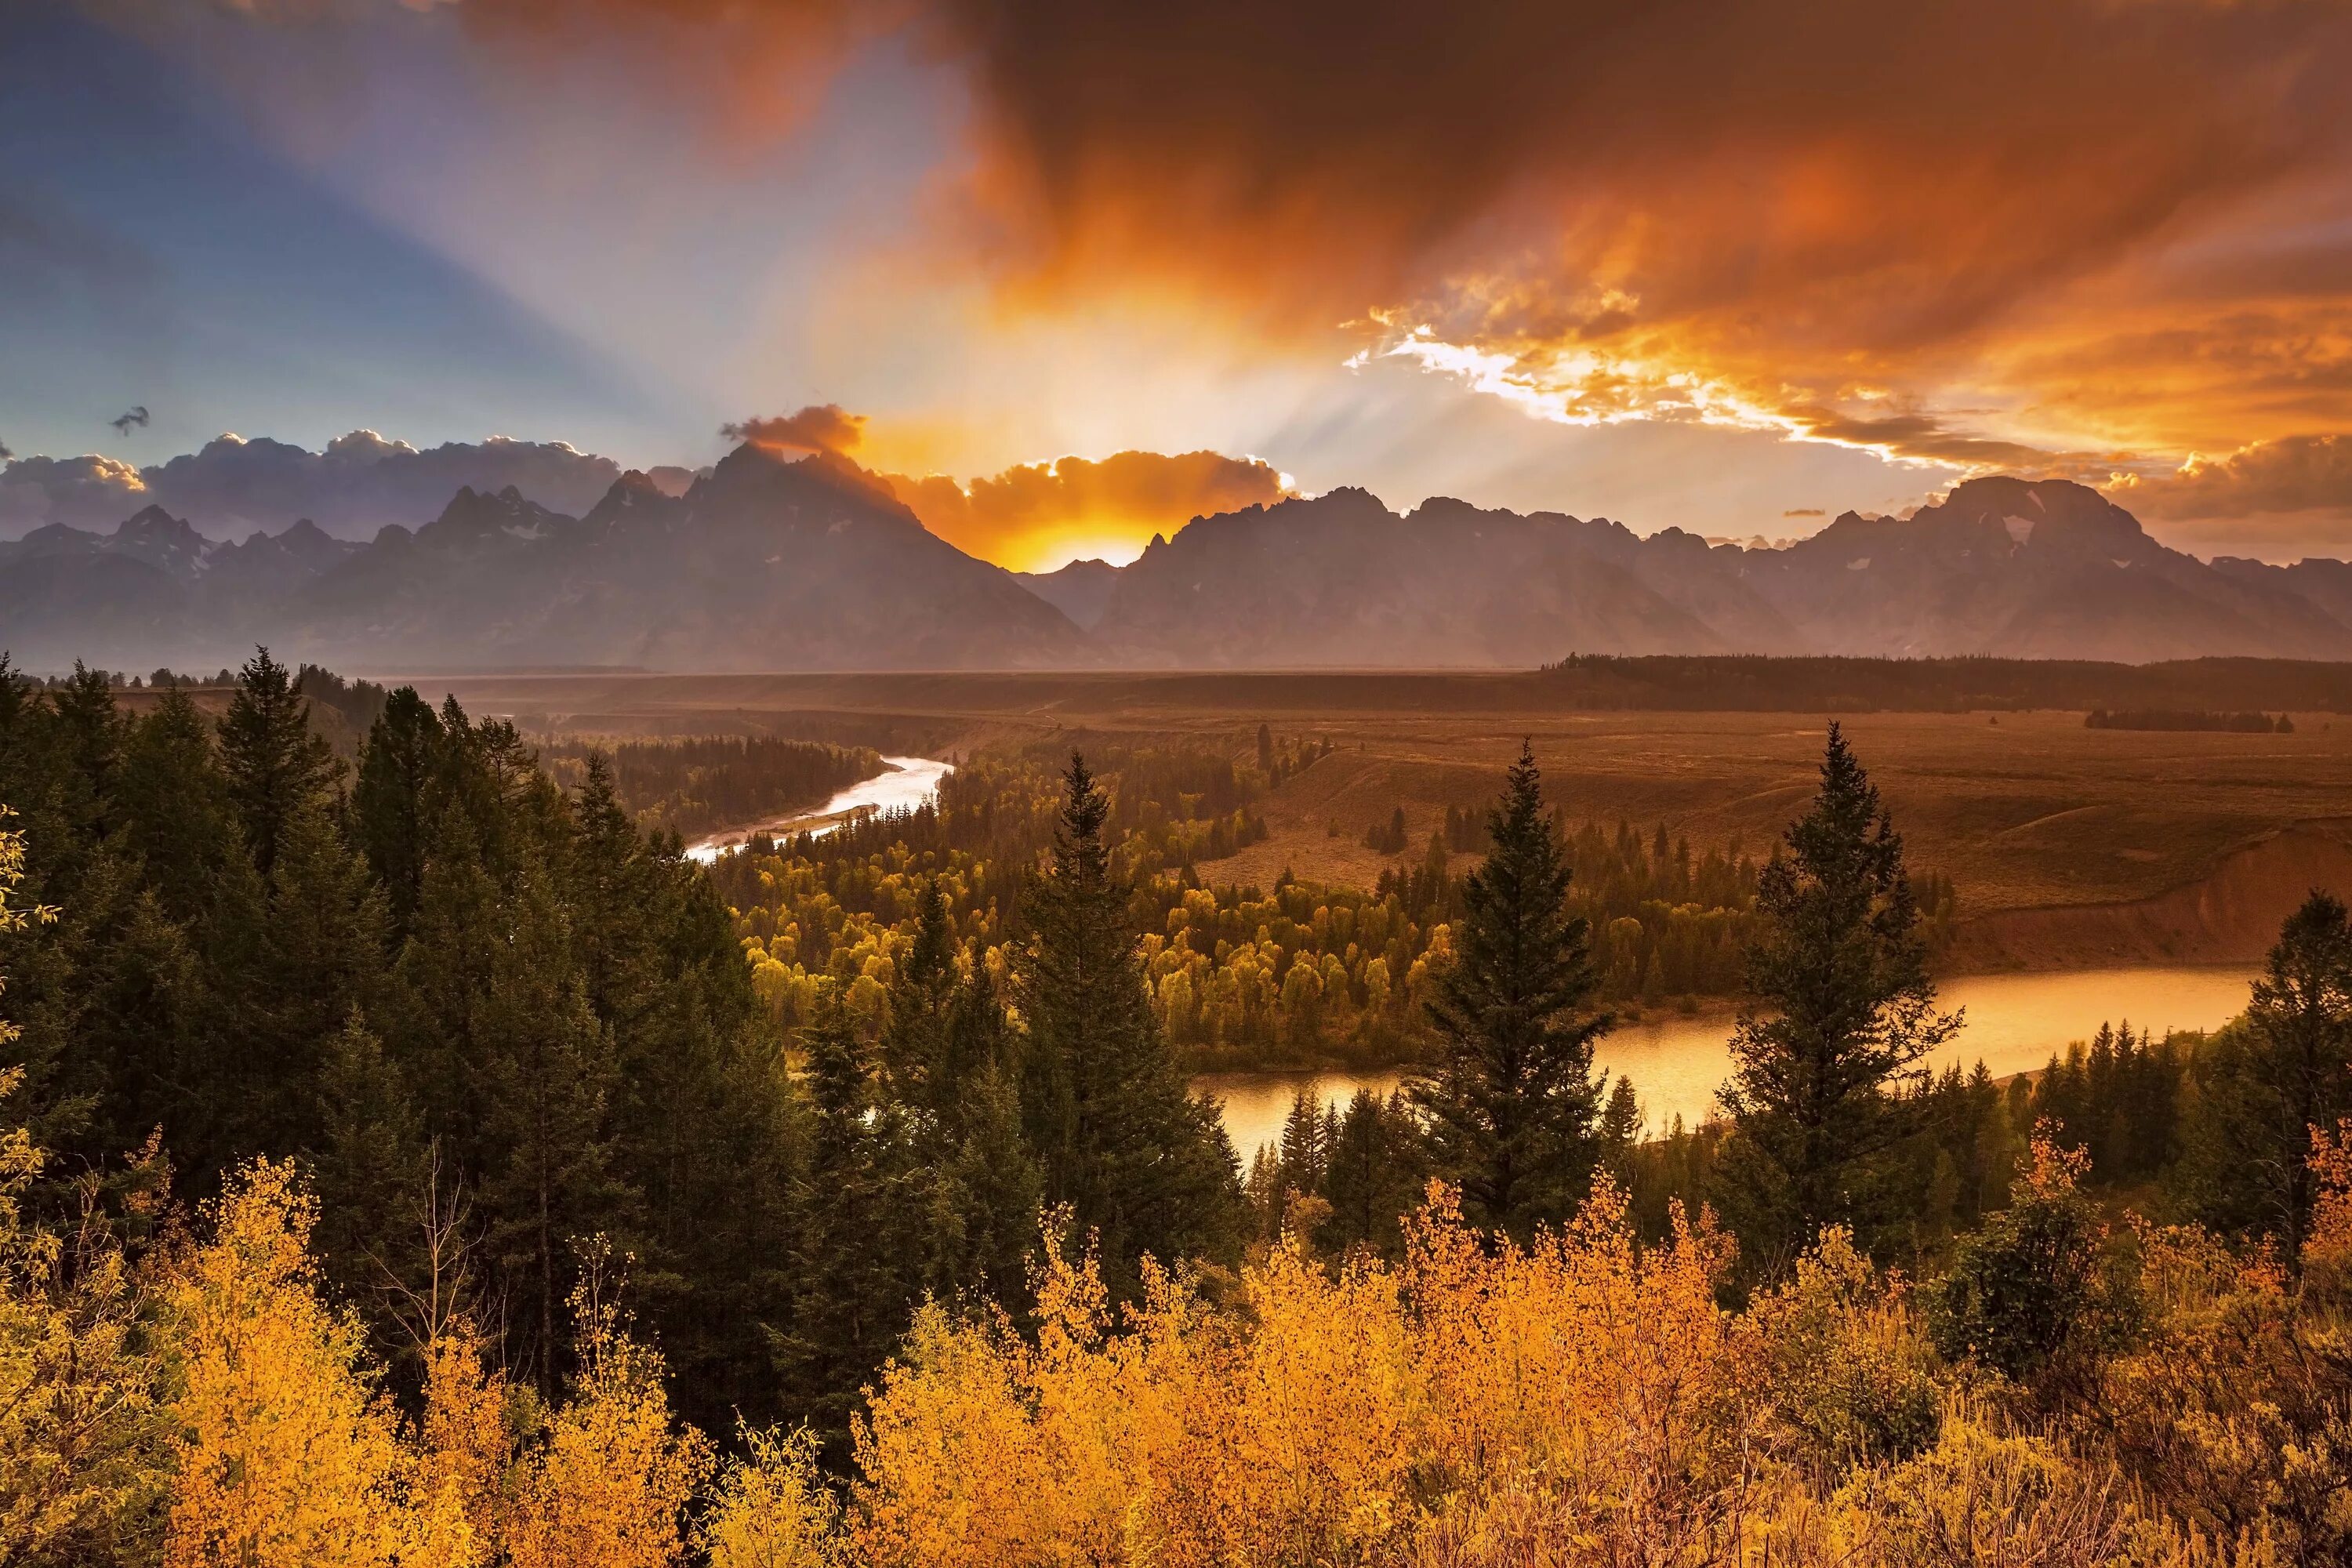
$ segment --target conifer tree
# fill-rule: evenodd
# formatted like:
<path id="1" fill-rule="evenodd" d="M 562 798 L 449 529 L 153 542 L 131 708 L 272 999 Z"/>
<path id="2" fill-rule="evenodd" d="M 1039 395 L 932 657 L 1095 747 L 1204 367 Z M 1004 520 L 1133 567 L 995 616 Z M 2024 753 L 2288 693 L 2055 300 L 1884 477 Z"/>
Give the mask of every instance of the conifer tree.
<path id="1" fill-rule="evenodd" d="M 374 872 L 384 883 L 396 929 L 405 932 L 421 895 L 434 795 L 431 788 L 444 747 L 441 722 L 412 687 L 393 690 L 362 746 L 352 801 L 354 833 Z"/>
<path id="2" fill-rule="evenodd" d="M 72 678 L 51 697 L 57 742 L 68 772 L 69 812 L 75 834 L 85 842 L 97 843 L 121 825 L 114 793 L 125 728 L 104 672 L 86 669 L 78 659 Z"/>
<path id="3" fill-rule="evenodd" d="M 1887 1196 L 1887 1162 L 1912 1127 L 1902 1095 L 1925 1080 L 1916 1065 L 1958 1030 L 1958 1016 L 1938 1014 L 1899 835 L 1837 723 L 1832 722 L 1812 807 L 1786 830 L 1783 850 L 1760 873 L 1757 902 L 1764 929 L 1747 956 L 1752 1004 L 1741 1016 L 1731 1043 L 1733 1070 L 1720 1100 L 1735 1129 L 1724 1153 L 1722 1199 L 1750 1257 L 1770 1264 L 1795 1255 L 1827 1224 L 1849 1224 L 1866 1243 L 1878 1234 Z"/>
<path id="4" fill-rule="evenodd" d="M 298 808 L 285 826 L 268 883 L 259 994 L 247 998 L 257 1046 L 255 1064 L 264 1093 L 297 1093 L 315 1069 L 323 1048 L 352 1010 L 379 1007 L 385 976 L 389 916 L 383 894 L 362 858 L 348 847 L 325 803 L 312 799 Z M 290 1143 L 262 1144 L 272 1152 Z"/>
<path id="5" fill-rule="evenodd" d="M 949 1036 L 958 998 L 954 936 L 937 878 L 929 878 L 918 887 L 913 941 L 895 971 L 882 1043 L 883 1067 L 897 1095 L 938 1115 L 949 1113 L 958 1085 L 949 1057 Z"/>
<path id="6" fill-rule="evenodd" d="M 2329 1131 L 2352 1111 L 2352 916 L 2336 897 L 2316 889 L 2284 922 L 2241 1023 L 2221 1030 L 2200 1053 L 2200 1089 L 2189 1132 L 2193 1146 L 2181 1185 L 2210 1223 L 2275 1236 L 2292 1259 L 2308 1233 L 2317 1187 L 2310 1164 L 2313 1130 Z"/>
<path id="7" fill-rule="evenodd" d="M 178 686 L 172 686 L 147 716 L 133 723 L 126 738 L 114 789 L 127 823 L 129 847 L 140 856 L 149 879 L 173 919 L 190 922 L 206 914 L 221 868 L 241 850 L 240 829 L 215 749 L 214 726 Z"/>
<path id="8" fill-rule="evenodd" d="M 424 1190 L 427 1153 L 422 1118 L 402 1074 L 361 1012 L 354 1010 L 325 1047 L 315 1079 L 314 1134 L 306 1151 L 321 1205 L 316 1237 L 326 1275 L 347 1300 L 364 1301 L 395 1284 L 409 1284 L 417 1235 L 418 1194 Z"/>
<path id="9" fill-rule="evenodd" d="M 1324 1194 L 1332 1209 L 1325 1232 L 1335 1251 L 1364 1245 L 1385 1256 L 1395 1256 L 1402 1248 L 1401 1219 L 1421 1202 L 1426 1177 L 1425 1150 L 1408 1104 L 1401 1095 L 1384 1100 L 1368 1089 L 1359 1089 L 1329 1134 Z"/>
<path id="10" fill-rule="evenodd" d="M 1139 947 L 1102 834 L 1109 804 L 1076 752 L 1065 777 L 1065 801 L 1055 839 L 1053 868 L 1033 887 L 1026 908 L 1032 933 L 1018 961 L 1019 998 L 1024 1028 L 1023 1102 L 1030 1142 L 1038 1153 L 1047 1203 L 1069 1205 L 1078 1224 L 1098 1235 L 1105 1279 L 1117 1294 L 1139 1289 L 1140 1260 L 1147 1253 L 1165 1262 L 1230 1250 L 1242 1229 L 1237 1163 L 1213 1105 L 1192 1099 L 1149 1004 Z"/>
<path id="11" fill-rule="evenodd" d="M 789 1321 L 773 1337 L 775 1360 L 796 1405 L 825 1437 L 836 1459 L 844 1453 L 856 1393 L 896 1349 L 923 1289 L 924 1239 L 919 1233 L 924 1173 L 911 1156 L 904 1117 L 878 1099 L 871 1056 L 835 997 L 828 997 L 823 1016 L 806 1036 L 807 1071 L 815 1120 L 797 1226 L 796 1281 Z"/>
<path id="12" fill-rule="evenodd" d="M 607 757 L 593 752 L 569 812 L 571 832 L 564 847 L 563 867 L 572 931 L 592 1007 L 602 1020 L 618 1026 L 659 1005 L 664 980 L 660 955 L 650 950 L 646 915 L 656 896 L 639 834 L 617 798 Z"/>
<path id="13" fill-rule="evenodd" d="M 1596 1124 L 1602 1089 L 1592 1069 L 1593 1044 L 1612 1021 L 1590 1006 L 1600 980 L 1590 955 L 1588 923 L 1567 910 L 1571 868 L 1553 823 L 1542 809 L 1538 773 L 1530 747 L 1523 746 L 1500 803 L 1488 814 L 1490 851 L 1462 886 L 1465 916 L 1455 928 L 1455 962 L 1441 977 L 1428 1010 L 1443 1048 L 1439 1065 L 1412 1088 L 1412 1100 L 1424 1121 L 1435 1170 L 1460 1185 L 1465 1217 L 1524 1240 L 1537 1223 L 1564 1219 L 1586 1190 L 1601 1152 Z"/>
<path id="14" fill-rule="evenodd" d="M 1003 1302 L 1023 1300 L 1029 1257 L 1036 1246 L 1043 1184 L 1037 1163 L 1023 1133 L 1018 1086 L 1005 1070 L 992 1061 L 959 1080 L 960 1109 L 955 1140 L 943 1172 L 953 1209 L 943 1293 L 967 1292 L 980 1300 Z"/>
<path id="15" fill-rule="evenodd" d="M 474 1160 L 488 1219 L 488 1253 L 507 1288 L 526 1363 L 551 1390 L 565 1361 L 561 1308 L 571 1291 L 574 1243 L 601 1234 L 625 1248 L 635 1237 L 629 1194 L 614 1178 L 606 1116 L 615 1088 L 613 1040 L 587 1005 L 581 978 L 570 962 L 567 927 L 542 877 L 527 875 L 504 913 L 510 929 L 491 952 L 489 981 L 473 1013 L 470 1049 L 483 1140 Z"/>
<path id="16" fill-rule="evenodd" d="M 307 704 L 289 671 L 261 647 L 240 671 L 238 686 L 219 727 L 222 758 L 231 800 L 240 815 L 253 863 L 266 877 L 276 860 L 284 836 L 299 811 L 330 800 L 341 768 L 324 739 L 310 731 Z"/>

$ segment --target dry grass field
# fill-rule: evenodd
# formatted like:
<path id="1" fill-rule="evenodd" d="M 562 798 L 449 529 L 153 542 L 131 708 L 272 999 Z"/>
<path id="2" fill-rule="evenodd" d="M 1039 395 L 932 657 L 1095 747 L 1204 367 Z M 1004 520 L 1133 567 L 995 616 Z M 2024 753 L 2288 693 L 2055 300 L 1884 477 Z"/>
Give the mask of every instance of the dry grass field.
<path id="1" fill-rule="evenodd" d="M 1524 700 L 1526 688 L 1485 677 L 709 676 L 477 676 L 436 680 L 474 711 L 509 713 L 528 729 L 643 733 L 741 731 L 803 733 L 930 754 L 989 745 L 1185 739 L 1247 755 L 1261 721 L 1279 736 L 1328 738 L 1339 747 L 1262 803 L 1271 837 L 1219 866 L 1219 876 L 1266 884 L 1286 868 L 1310 879 L 1365 883 L 1390 861 L 1362 845 L 1364 829 L 1402 805 L 1418 842 L 1454 807 L 1483 805 L 1524 736 L 1532 740 L 1550 793 L 1574 815 L 1667 826 L 1700 847 L 1738 843 L 1760 853 L 1809 792 L 1826 717 L 1815 714 L 1566 711 Z M 2312 713 L 2286 735 L 2088 730 L 2078 711 L 1979 713 L 1858 712 L 1843 722 L 1905 832 L 1915 863 L 1953 876 L 1973 930 L 1958 960 L 1970 967 L 2161 959 L 2239 959 L 2311 883 L 2352 884 L 2352 719 Z"/>

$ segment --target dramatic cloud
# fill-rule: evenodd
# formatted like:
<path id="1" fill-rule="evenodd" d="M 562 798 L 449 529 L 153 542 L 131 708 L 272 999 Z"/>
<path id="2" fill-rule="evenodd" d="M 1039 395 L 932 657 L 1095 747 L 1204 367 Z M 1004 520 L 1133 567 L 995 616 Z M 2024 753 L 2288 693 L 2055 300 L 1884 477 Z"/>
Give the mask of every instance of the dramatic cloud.
<path id="1" fill-rule="evenodd" d="M 1203 451 L 1172 455 L 1128 450 L 1097 461 L 1076 458 L 1018 467 L 963 485 L 945 477 L 883 476 L 895 492 L 930 529 L 969 552 L 1019 570 L 1049 569 L 1087 554 L 1131 560 L 1153 533 L 1171 533 L 1194 518 L 1280 500 L 1290 489 L 1287 479 L 1263 461 Z"/>
<path id="2" fill-rule="evenodd" d="M 866 416 L 848 413 L 835 404 L 809 405 L 791 415 L 751 418 L 721 426 L 720 434 L 728 439 L 770 447 L 846 454 L 862 443 Z"/>
<path id="3" fill-rule="evenodd" d="M 1997 0 L 1964 7 L 1721 0 L 1502 0 L 1473 8 L 1318 0 L 1207 0 L 1131 7 L 1059 0 L 908 0 L 877 7 L 802 0 L 608 0 L 583 9 L 533 0 L 467 0 L 484 31 L 664 37 L 700 57 L 715 37 L 767 40 L 739 54 L 745 73 L 819 69 L 858 37 L 898 27 L 962 70 L 973 91 L 969 154 L 956 173 L 954 243 L 924 242 L 994 279 L 1000 305 L 1050 314 L 1105 295 L 1193 299 L 1223 330 L 1298 348 L 1345 337 L 1365 356 L 1397 355 L 1562 424 L 1668 419 L 1764 431 L 1959 474 L 1993 468 L 2072 473 L 2176 466 L 2190 451 L 2352 428 L 2352 280 L 2341 238 L 2352 204 L 2352 10 L 2339 5 L 2158 0 Z"/>
<path id="4" fill-rule="evenodd" d="M 888 444 L 833 405 L 728 427 L 733 436 L 908 470 L 989 471 L 1018 453 L 1210 446 L 1266 451 L 1323 486 L 1398 428 L 1371 416 L 1411 369 L 1557 426 L 1672 425 L 1678 446 L 1752 454 L 1771 441 L 1838 448 L 1796 455 L 1807 480 L 1758 501 L 1757 517 L 1796 497 L 1837 500 L 1812 474 L 1870 488 L 1853 502 L 1885 505 L 1990 468 L 2113 481 L 2159 515 L 2227 519 L 2274 493 L 2319 497 L 2299 511 L 2352 521 L 2352 504 L 2323 481 L 2352 421 L 2352 8 L 2336 0 L 1990 0 L 1966 6 L 1752 0 L 1486 0 L 1467 8 L 1423 0 L 1177 0 L 1149 6 L 1039 0 L 467 0 L 415 26 L 497 53 L 499 106 L 527 121 L 544 83 L 645 95 L 664 137 L 681 118 L 679 167 L 706 160 L 715 189 L 774 154 L 871 194 L 874 170 L 921 159 L 920 201 L 826 218 L 823 264 L 776 268 L 772 291 L 714 318 L 774 329 L 745 359 L 800 385 L 815 376 L 887 420 Z M 347 0 L 157 1 L 131 10 L 202 9 L 212 47 L 236 53 L 242 27 L 334 23 Z M 828 80 L 856 84 L 868 105 L 921 84 L 920 135 L 878 146 L 822 114 Z M 232 98 L 298 97 L 306 149 L 347 95 L 288 89 L 275 52 L 259 49 L 226 80 Z M 1495 470 L 1558 476 L 1570 509 L 1601 439 L 1534 432 Z M 942 529 L 1020 554 L 982 490 L 923 480 Z M 1169 370 L 1204 367 L 1237 392 L 1204 414 Z M 738 241 L 725 219 L 682 221 L 641 195 L 630 219 Z M 475 177 L 550 183 L 531 153 L 551 132 Z M 1074 537 L 1109 510 L 1029 511 Z M 495 217 L 492 259 L 527 226 L 475 193 Z M 1695 488 L 1662 470 L 1656 521 Z M 1230 413 L 1252 374 L 1271 366 L 1246 423 Z M 433 175 L 418 174 L 412 208 L 442 215 Z M 16 221 L 47 255 L 64 230 Z M 1572 451 L 1585 469 L 1515 459 Z M 0 204 L 0 277 L 15 252 Z"/>
<path id="5" fill-rule="evenodd" d="M 13 459 L 0 473 L 0 537 L 14 538 L 47 524 L 59 523 L 84 529 L 110 529 L 148 503 L 144 482 L 137 468 L 97 454 L 65 458 L 30 457 Z"/>
<path id="6" fill-rule="evenodd" d="M 479 443 L 453 443 L 422 450 L 367 430 L 333 439 L 322 453 L 269 439 L 221 436 L 195 452 L 142 469 L 104 456 L 20 458 L 0 472 L 0 531 L 13 535 L 51 521 L 108 530 L 142 507 L 157 503 L 214 537 L 241 538 L 257 530 L 276 533 L 302 517 L 341 537 L 368 537 L 388 522 L 415 526 L 436 516 L 461 485 L 494 491 L 512 485 L 541 504 L 576 514 L 593 505 L 622 472 L 618 463 L 557 443 L 532 443 L 495 437 Z"/>
<path id="7" fill-rule="evenodd" d="M 2126 480 L 2110 488 L 2118 502 L 2154 519 L 2219 520 L 2316 511 L 2352 511 L 2352 436 L 2299 437 L 2253 444 L 2220 458 L 2196 458 L 2175 474 L 2149 479 Z"/>
<path id="8" fill-rule="evenodd" d="M 2155 433 L 2040 416 L 2033 382 L 1985 384 L 2052 333 L 2037 312 L 2061 305 L 2082 361 L 2067 396 L 2105 354 L 2128 353 L 2148 328 L 2210 322 L 2213 298 L 2183 303 L 2191 265 L 2158 258 L 2203 250 L 2202 286 L 2221 278 L 2289 321 L 2314 323 L 2352 297 L 2352 278 L 2310 262 L 2345 213 L 2352 15 L 2340 6 L 2010 0 L 1969 8 L 1684 2 L 1633 8 L 1591 0 L 1516 0 L 1478 10 L 1228 0 L 1139 10 L 1068 3 L 959 7 L 950 28 L 971 49 L 983 90 L 983 198 L 1041 293 L 1144 273 L 1220 288 L 1278 330 L 1349 317 L 1372 324 L 1371 352 L 1402 352 L 1573 423 L 1654 416 L 1766 428 L 1962 468 L 2060 465 Z M 2227 404 L 2239 395 L 2222 365 L 2178 365 L 2187 400 Z M 2305 374 L 2339 376 L 2352 354 L 2341 333 L 2314 333 L 2299 349 Z M 2243 227 L 2248 203 L 2293 190 L 2257 233 Z M 2091 285 L 2122 269 L 2133 291 L 2105 298 Z M 2259 253 L 2273 283 L 2256 281 L 2241 264 Z"/>

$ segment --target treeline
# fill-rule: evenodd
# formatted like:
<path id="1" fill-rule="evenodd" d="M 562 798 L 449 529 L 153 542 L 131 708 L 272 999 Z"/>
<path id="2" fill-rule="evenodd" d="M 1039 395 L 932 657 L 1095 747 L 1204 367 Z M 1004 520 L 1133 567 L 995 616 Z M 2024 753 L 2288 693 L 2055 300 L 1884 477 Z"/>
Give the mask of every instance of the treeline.
<path id="1" fill-rule="evenodd" d="M 2352 1011 L 2333 992 L 2352 985 L 2352 925 L 2333 898 L 2317 894 L 2286 925 L 2243 1015 L 2215 1032 L 2153 1037 L 2125 1023 L 2104 1025 L 2094 1037 L 2053 1057 L 2044 1068 L 1996 1086 L 1981 1069 L 1951 1068 L 1916 1089 L 1913 1113 L 1926 1132 L 1907 1158 L 1897 1224 L 1881 1237 L 1881 1250 L 1918 1274 L 1935 1274 L 1949 1264 L 1952 1243 L 2007 1205 L 2011 1178 L 2037 1128 L 2075 1152 L 2082 1185 L 2107 1202 L 2128 1202 L 2152 1218 L 2239 1238 L 2269 1238 L 2292 1251 L 2309 1237 L 2315 1198 L 2315 1133 L 2352 1116 Z M 1663 1234 L 1670 1204 L 1706 1202 L 1725 1175 L 1717 1166 L 1725 1128 L 1671 1129 L 1665 1138 L 1633 1150 L 1618 1169 L 1650 1234 Z"/>
<path id="2" fill-rule="evenodd" d="M 2136 710 L 2115 711 L 2095 708 L 2084 720 L 2086 728 L 2164 731 L 2212 731 L 2254 733 L 2292 733 L 2295 729 L 2289 715 L 2282 712 L 2274 718 L 2262 711 L 2223 712 L 2186 710 Z"/>
<path id="3" fill-rule="evenodd" d="M 616 798 L 641 826 L 692 838 L 730 826 L 747 826 L 823 806 L 836 792 L 884 772 L 881 757 L 875 751 L 771 737 L 720 736 L 655 741 L 622 741 L 604 744 L 570 738 L 541 741 L 537 747 L 541 764 L 565 787 L 577 787 L 593 758 L 604 757 Z"/>
<path id="4" fill-rule="evenodd" d="M 1828 712 L 2051 710 L 2238 710 L 2281 708 L 2301 711 L 2352 712 L 2352 665 L 2255 658 L 2206 658 L 2133 665 L 2091 661 L 1977 658 L 1897 659 L 1830 657 L 1576 655 L 1547 667 L 1528 681 L 1552 705 L 1583 709 Z"/>
<path id="5" fill-rule="evenodd" d="M 74 674 L 39 678 L 11 670 L 8 676 L 27 690 L 61 691 L 90 679 L 120 691 L 163 690 L 173 689 L 195 691 L 233 689 L 238 683 L 238 674 L 225 668 L 211 676 L 177 673 L 164 666 L 144 678 L 125 671 L 89 670 L 78 663 Z M 294 689 L 315 704 L 340 714 L 351 733 L 364 733 L 383 710 L 389 692 L 383 686 L 360 679 L 346 679 L 323 667 L 305 663 L 296 672 Z"/>
<path id="6" fill-rule="evenodd" d="M 403 1348 L 402 1307 L 448 1263 L 425 1234 L 436 1202 L 459 1205 L 480 1310 L 501 1323 L 508 1364 L 526 1381 L 552 1391 L 573 1353 L 563 1302 L 580 1279 L 579 1244 L 597 1235 L 638 1258 L 644 1306 L 680 1367 L 720 1401 L 777 1406 L 759 1329 L 761 1255 L 792 1202 L 793 1110 L 725 914 L 694 868 L 632 826 L 601 764 L 570 795 L 555 787 L 509 726 L 394 692 L 350 770 L 311 732 L 292 673 L 263 655 L 248 665 L 217 726 L 174 689 L 141 715 L 124 713 L 96 678 L 43 697 L 0 679 L 0 793 L 23 816 L 26 896 L 63 914 L 0 941 L 23 1079 L 16 1113 L 61 1173 L 100 1172 L 160 1133 L 183 1192 L 203 1199 L 251 1156 L 299 1157 L 323 1202 L 320 1241 L 330 1283 L 363 1311 L 384 1353 Z"/>

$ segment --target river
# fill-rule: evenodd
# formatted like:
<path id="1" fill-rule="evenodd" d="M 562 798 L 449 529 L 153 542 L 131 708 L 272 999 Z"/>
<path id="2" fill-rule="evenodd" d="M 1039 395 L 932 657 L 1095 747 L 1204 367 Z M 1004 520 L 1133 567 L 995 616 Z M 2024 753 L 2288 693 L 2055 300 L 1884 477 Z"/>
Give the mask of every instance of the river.
<path id="1" fill-rule="evenodd" d="M 2144 967 L 2058 973 L 1963 976 L 1940 985 L 1941 1005 L 1966 1010 L 1962 1031 L 1933 1058 L 1937 1067 L 1981 1059 L 1997 1078 L 2038 1068 L 2072 1042 L 2089 1039 L 2102 1023 L 2125 1021 L 2155 1031 L 2211 1029 L 2243 1010 L 2256 969 L 2251 966 Z M 1729 1016 L 1717 1010 L 1694 1017 L 1658 1013 L 1622 1026 L 1600 1041 L 1595 1058 L 1612 1079 L 1621 1073 L 1632 1079 L 1650 1132 L 1663 1131 L 1677 1115 L 1689 1124 L 1704 1119 L 1728 1068 Z M 1344 1100 L 1362 1087 L 1385 1095 L 1402 1080 L 1392 1071 L 1365 1074 L 1297 1073 L 1219 1074 L 1194 1079 L 1194 1088 L 1222 1099 L 1225 1126 L 1245 1163 L 1260 1144 L 1276 1138 L 1297 1092 L 1306 1087 L 1321 1101 Z"/>
<path id="2" fill-rule="evenodd" d="M 944 761 L 909 756 L 884 756 L 887 771 L 838 792 L 819 809 L 788 815 L 750 826 L 731 828 L 701 839 L 685 850 L 689 858 L 708 863 L 761 832 L 776 837 L 803 832 L 820 837 L 860 815 L 916 809 L 932 799 L 951 765 Z"/>
<path id="3" fill-rule="evenodd" d="M 2210 1029 L 2242 1011 L 2256 968 L 2242 966 L 2137 967 L 2072 972 L 1963 976 L 1941 984 L 1941 1005 L 1965 1011 L 1963 1031 L 1934 1058 L 1936 1066 L 1982 1059 L 1997 1078 L 2040 1068 L 2070 1043 L 2089 1038 L 2103 1022 L 2126 1020 L 2154 1031 Z M 1677 1116 L 1691 1124 L 1706 1117 L 1728 1068 L 1729 1014 L 1711 1009 L 1694 1016 L 1655 1012 L 1605 1037 L 1595 1052 L 1598 1063 L 1612 1079 L 1621 1073 L 1632 1079 L 1650 1131 L 1663 1132 Z M 1195 1089 L 1220 1097 L 1228 1131 L 1245 1162 L 1260 1144 L 1276 1137 L 1297 1091 L 1307 1088 L 1320 1101 L 1345 1100 L 1361 1087 L 1385 1095 L 1402 1082 L 1401 1073 L 1221 1073 L 1194 1079 Z M 909 810 L 933 798 L 950 764 L 932 758 L 883 757 L 889 770 L 837 793 L 822 808 L 710 836 L 688 847 L 690 858 L 709 862 L 761 831 L 826 833 L 864 812 Z"/>

